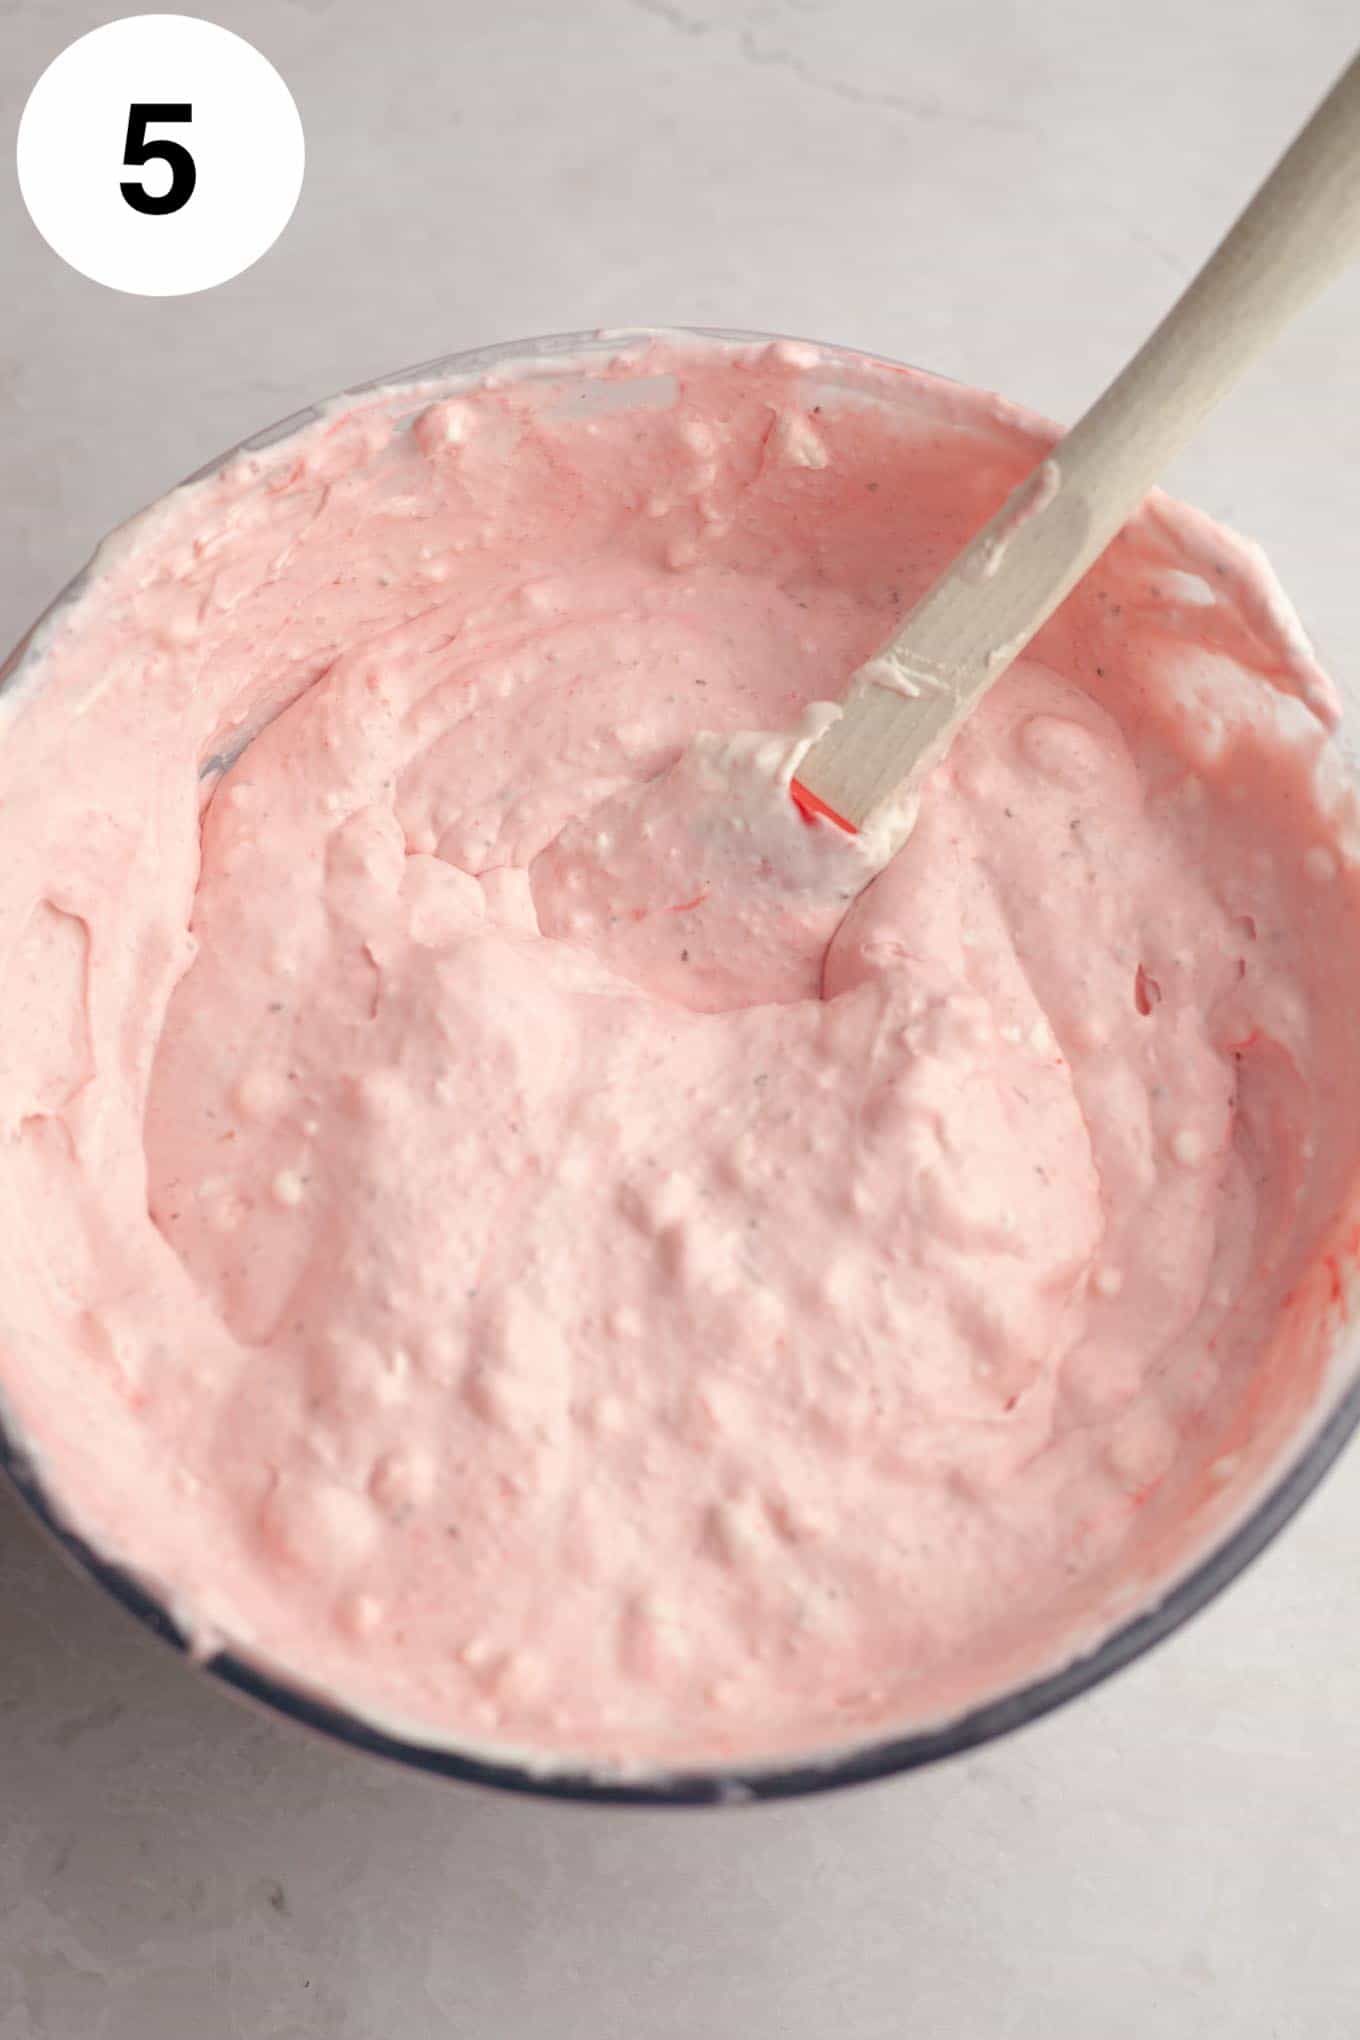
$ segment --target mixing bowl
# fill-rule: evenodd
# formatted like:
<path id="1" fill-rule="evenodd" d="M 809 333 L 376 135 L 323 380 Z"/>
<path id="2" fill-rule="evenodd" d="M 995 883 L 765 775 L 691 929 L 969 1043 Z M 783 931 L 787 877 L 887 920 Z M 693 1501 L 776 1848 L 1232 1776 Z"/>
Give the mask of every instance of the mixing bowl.
<path id="1" fill-rule="evenodd" d="M 360 1717 L 295 1681 L 227 1649 L 204 1659 L 161 1599 L 121 1565 L 112 1563 L 78 1533 L 11 1416 L 0 1423 L 0 1464 L 29 1507 L 72 1559 L 146 1626 L 228 1687 L 349 1747 L 378 1754 L 434 1775 L 569 1800 L 666 1804 L 708 1804 L 779 1798 L 825 1790 L 915 1768 L 986 1742 L 1073 1699 L 1166 1637 L 1233 1579 L 1288 1521 L 1339 1454 L 1360 1418 L 1360 1335 L 1353 1322 L 1351 1286 L 1343 1271 L 1320 1308 L 1319 1340 L 1327 1349 L 1327 1365 L 1305 1398 L 1282 1396 L 1255 1464 L 1239 1471 L 1225 1460 L 1222 1491 L 1182 1550 L 1163 1560 L 1155 1582 L 1144 1576 L 1122 1622 L 1096 1645 L 1043 1676 L 1017 1678 L 1011 1686 L 928 1726 L 797 1761 L 673 1770 L 661 1775 L 616 1775 L 584 1769 L 548 1769 L 416 1739 Z M 633 343 L 628 335 L 568 334 L 510 343 L 439 359 L 371 383 L 270 426 L 189 478 L 196 482 L 241 455 L 261 452 L 324 414 L 336 403 L 418 385 L 423 400 L 515 363 L 516 371 L 548 376 L 578 373 L 583 359 L 611 354 Z M 23 687 L 53 619 L 80 596 L 101 569 L 98 555 L 53 603 L 0 670 L 0 688 Z M 874 382 L 880 398 L 897 365 L 846 350 L 824 349 L 823 358 L 849 380 L 860 371 Z M 774 336 L 707 331 L 691 337 L 734 343 L 763 343 Z M 1047 427 L 1016 412 L 1016 428 L 1042 444 Z"/>

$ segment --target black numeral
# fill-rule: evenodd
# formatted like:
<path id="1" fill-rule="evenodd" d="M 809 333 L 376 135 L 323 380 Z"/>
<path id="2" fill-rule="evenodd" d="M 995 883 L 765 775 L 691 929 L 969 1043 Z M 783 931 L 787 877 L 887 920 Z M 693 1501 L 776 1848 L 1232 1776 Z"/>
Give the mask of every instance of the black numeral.
<path id="1" fill-rule="evenodd" d="M 123 197 L 132 208 L 146 215 L 166 215 L 180 210 L 192 196 L 197 180 L 196 165 L 186 146 L 173 139 L 147 139 L 146 129 L 149 122 L 189 122 L 193 116 L 191 103 L 135 103 L 130 106 L 123 164 L 137 168 L 157 159 L 165 162 L 171 170 L 170 187 L 160 195 L 151 196 L 140 182 L 125 180 L 120 184 Z"/>

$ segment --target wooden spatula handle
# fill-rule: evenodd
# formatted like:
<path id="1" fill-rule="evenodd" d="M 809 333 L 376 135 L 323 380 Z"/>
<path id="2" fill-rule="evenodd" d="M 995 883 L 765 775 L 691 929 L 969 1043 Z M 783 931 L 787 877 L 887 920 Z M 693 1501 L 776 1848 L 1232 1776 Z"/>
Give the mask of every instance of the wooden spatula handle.
<path id="1" fill-rule="evenodd" d="M 1360 62 L 1355 59 L 1173 309 L 1105 392 L 950 566 L 857 681 L 843 716 L 806 756 L 798 776 L 802 787 L 856 828 L 877 804 L 933 763 L 980 694 L 998 678 L 1105 547 L 1206 413 L 1285 326 L 1360 250 Z"/>

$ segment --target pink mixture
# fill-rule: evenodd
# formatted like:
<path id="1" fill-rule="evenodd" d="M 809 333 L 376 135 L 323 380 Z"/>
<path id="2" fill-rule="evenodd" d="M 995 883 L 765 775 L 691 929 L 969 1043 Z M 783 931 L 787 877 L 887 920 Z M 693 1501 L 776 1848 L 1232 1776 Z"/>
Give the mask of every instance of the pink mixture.
<path id="1" fill-rule="evenodd" d="M 1091 1643 L 1226 1519 L 1320 1391 L 1320 1313 L 1351 1216 L 1360 1134 L 1351 1042 L 1360 960 L 1353 807 L 1313 703 L 1332 698 L 1259 558 L 1207 522 L 1156 497 L 960 737 L 907 836 L 903 817 L 856 841 L 798 818 L 786 782 L 851 672 L 1047 443 L 1045 429 L 975 392 L 802 350 L 655 341 L 568 371 L 366 397 L 171 498 L 117 537 L 0 702 L 0 1378 L 6 1409 L 70 1521 L 163 1593 L 206 1651 L 224 1644 L 409 1734 L 554 1762 L 644 1768 L 824 1750 L 930 1719 Z"/>

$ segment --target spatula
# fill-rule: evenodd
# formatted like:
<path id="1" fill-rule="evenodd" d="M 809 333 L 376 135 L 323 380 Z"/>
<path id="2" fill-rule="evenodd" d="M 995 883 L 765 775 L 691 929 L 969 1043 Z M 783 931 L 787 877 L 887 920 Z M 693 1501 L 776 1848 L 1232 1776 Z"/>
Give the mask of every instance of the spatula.
<path id="1" fill-rule="evenodd" d="M 1360 60 L 1357 56 L 1178 302 L 1112 384 L 960 553 L 878 653 L 855 673 L 843 713 L 805 754 L 791 790 L 800 807 L 854 832 L 883 800 L 910 789 L 942 757 L 956 729 L 1106 547 L 1201 419 L 1293 317 L 1360 251 Z"/>

